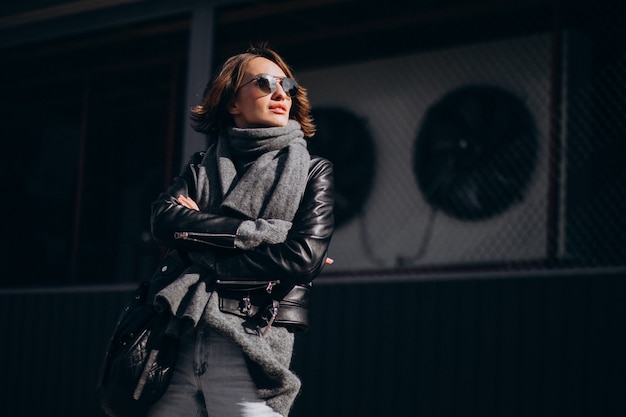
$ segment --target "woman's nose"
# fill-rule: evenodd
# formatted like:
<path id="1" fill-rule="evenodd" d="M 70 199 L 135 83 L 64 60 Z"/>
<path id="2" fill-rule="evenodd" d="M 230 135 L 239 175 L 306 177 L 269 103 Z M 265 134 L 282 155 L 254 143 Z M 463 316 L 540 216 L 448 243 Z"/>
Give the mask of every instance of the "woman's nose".
<path id="1" fill-rule="evenodd" d="M 276 84 L 276 88 L 272 97 L 274 99 L 285 99 L 287 96 L 287 94 L 283 88 L 282 83 L 283 82 L 277 82 Z"/>

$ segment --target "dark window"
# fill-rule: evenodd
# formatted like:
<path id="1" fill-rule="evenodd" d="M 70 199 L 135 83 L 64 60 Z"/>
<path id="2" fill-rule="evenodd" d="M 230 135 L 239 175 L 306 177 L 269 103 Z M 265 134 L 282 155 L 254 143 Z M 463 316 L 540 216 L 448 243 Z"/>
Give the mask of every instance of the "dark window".
<path id="1" fill-rule="evenodd" d="M 0 64 L 5 75 L 0 81 L 0 118 L 2 129 L 0 154 L 5 190 L 5 199 L 0 251 L 5 270 L 0 277 L 0 285 L 39 285 L 95 282 L 136 281 L 151 273 L 161 249 L 151 240 L 149 225 L 150 205 L 178 169 L 183 118 L 182 103 L 188 36 L 188 18 L 152 23 L 136 27 L 119 28 L 103 33 L 4 51 Z"/>

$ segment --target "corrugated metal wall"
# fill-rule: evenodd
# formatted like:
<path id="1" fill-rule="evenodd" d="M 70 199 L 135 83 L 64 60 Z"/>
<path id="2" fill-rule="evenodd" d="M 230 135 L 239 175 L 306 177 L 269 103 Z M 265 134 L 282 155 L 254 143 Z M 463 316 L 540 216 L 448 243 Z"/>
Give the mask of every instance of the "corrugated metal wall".
<path id="1" fill-rule="evenodd" d="M 3 380 L 3 387 L 0 391 L 0 415 L 8 417 L 61 416 L 103 416 L 96 401 L 95 388 L 101 359 L 111 331 L 130 290 L 107 291 L 70 289 L 66 290 L 59 289 L 51 292 L 44 291 L 10 292 L 0 293 L 0 311 L 2 315 L 1 336 L 0 374 Z"/>
<path id="2" fill-rule="evenodd" d="M 320 278 L 314 291 L 310 330 L 298 337 L 293 367 L 303 379 L 303 390 L 293 411 L 294 417 L 341 416 L 626 416 L 626 293 L 626 272 L 581 275 L 544 276 L 508 278 L 357 283 L 346 278 L 344 283 Z M 0 392 L 1 415 L 9 417 L 34 416 L 102 416 L 94 392 L 98 369 L 106 340 L 131 287 L 111 290 L 4 291 L 0 296 L 2 358 L 0 368 L 4 388 Z"/>
<path id="3" fill-rule="evenodd" d="M 304 377 L 304 390 L 294 415 L 301 416 L 607 416 L 626 416 L 626 358 L 626 275 L 603 276 L 594 274 L 587 276 L 516 278 L 435 282 L 378 283 L 358 285 L 320 286 L 316 288 L 311 330 L 301 339 L 294 365 Z"/>

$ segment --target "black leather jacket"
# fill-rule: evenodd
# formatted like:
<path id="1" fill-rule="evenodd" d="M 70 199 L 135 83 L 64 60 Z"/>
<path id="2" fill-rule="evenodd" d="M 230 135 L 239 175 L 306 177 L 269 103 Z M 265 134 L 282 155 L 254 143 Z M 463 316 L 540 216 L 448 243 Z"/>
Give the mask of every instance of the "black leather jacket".
<path id="1" fill-rule="evenodd" d="M 226 278 L 230 277 L 273 280 L 280 279 L 281 285 L 290 287 L 297 284 L 308 283 L 319 274 L 325 263 L 328 246 L 334 229 L 333 210 L 333 190 L 334 184 L 332 164 L 326 159 L 312 156 L 306 188 L 286 241 L 280 244 L 270 245 L 265 244 L 251 250 L 236 250 L 234 243 L 237 229 L 244 219 L 223 216 L 187 209 L 175 199 L 181 194 L 194 198 L 196 191 L 197 168 L 204 156 L 204 151 L 195 154 L 179 176 L 175 178 L 171 186 L 152 204 L 152 234 L 156 240 L 167 247 L 184 251 L 214 251 L 216 257 L 214 272 L 217 278 Z"/>

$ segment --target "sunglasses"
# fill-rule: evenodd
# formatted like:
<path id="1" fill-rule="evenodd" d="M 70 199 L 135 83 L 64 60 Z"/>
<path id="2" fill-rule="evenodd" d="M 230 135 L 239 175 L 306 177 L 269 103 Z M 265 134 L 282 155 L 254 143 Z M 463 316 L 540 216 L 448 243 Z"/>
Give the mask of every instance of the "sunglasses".
<path id="1" fill-rule="evenodd" d="M 241 85 L 239 89 L 253 82 L 256 82 L 257 87 L 266 94 L 271 94 L 275 92 L 277 87 L 277 83 L 281 83 L 282 88 L 289 97 L 294 97 L 297 93 L 299 86 L 297 82 L 294 79 L 286 77 L 278 77 L 268 74 L 259 74 L 251 80 Z"/>

